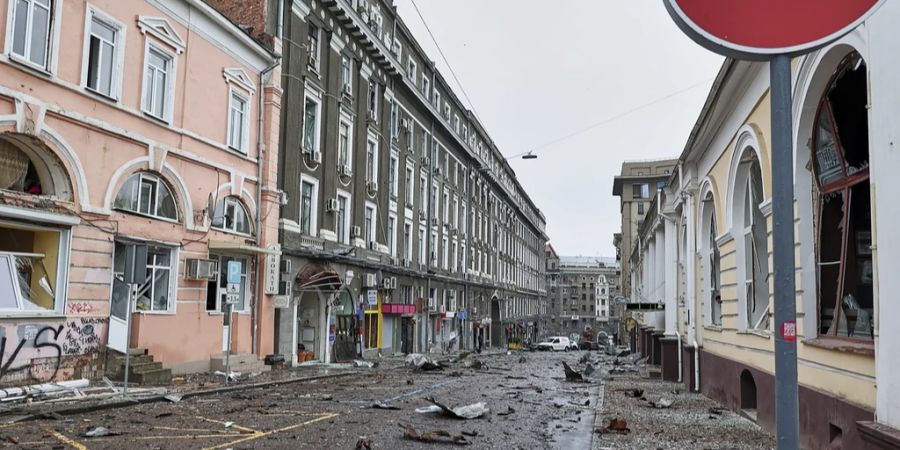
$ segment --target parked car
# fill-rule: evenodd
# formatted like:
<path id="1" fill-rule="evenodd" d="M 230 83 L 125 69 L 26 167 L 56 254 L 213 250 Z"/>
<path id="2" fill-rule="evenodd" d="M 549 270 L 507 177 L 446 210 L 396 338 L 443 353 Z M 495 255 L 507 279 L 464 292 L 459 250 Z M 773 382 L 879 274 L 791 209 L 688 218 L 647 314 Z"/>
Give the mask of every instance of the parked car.
<path id="1" fill-rule="evenodd" d="M 600 350 L 600 346 L 597 342 L 593 341 L 592 341 L 583 340 L 578 343 L 578 349 L 583 350 Z"/>
<path id="2" fill-rule="evenodd" d="M 554 337 L 550 337 L 537 345 L 538 350 L 545 351 L 568 351 L 572 349 L 574 344 L 576 350 L 578 345 L 571 342 L 568 337 L 560 336 L 556 336 Z"/>

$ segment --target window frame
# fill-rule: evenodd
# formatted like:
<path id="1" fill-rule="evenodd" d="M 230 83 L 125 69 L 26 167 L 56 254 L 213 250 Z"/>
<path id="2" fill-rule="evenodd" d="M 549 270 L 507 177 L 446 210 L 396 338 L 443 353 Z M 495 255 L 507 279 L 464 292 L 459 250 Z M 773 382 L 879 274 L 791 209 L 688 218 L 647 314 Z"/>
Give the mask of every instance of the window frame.
<path id="1" fill-rule="evenodd" d="M 352 197 L 350 193 L 342 190 L 337 190 L 336 197 L 338 204 L 338 209 L 335 213 L 335 233 L 337 236 L 338 242 L 349 246 L 351 242 L 351 235 L 350 231 L 352 223 Z M 342 214 L 340 210 L 341 200 L 344 200 L 346 209 Z M 343 234 L 338 225 L 342 223 L 343 225 Z"/>
<path id="2" fill-rule="evenodd" d="M 302 119 L 301 124 L 301 153 L 312 153 L 320 151 L 322 134 L 321 132 L 322 116 L 322 100 L 321 95 L 322 94 L 307 88 L 304 93 L 301 114 Z M 310 101 L 315 104 L 315 122 L 312 129 L 314 134 L 313 137 L 312 148 L 307 148 L 307 103 Z"/>
<path id="3" fill-rule="evenodd" d="M 322 45 L 321 34 L 322 28 L 314 23 L 310 22 L 308 26 L 306 44 L 308 55 L 307 65 L 312 68 L 317 72 L 320 70 L 321 60 L 321 49 Z M 311 41 L 315 38 L 315 46 Z M 315 31 L 315 35 L 313 35 L 313 31 Z"/>
<path id="4" fill-rule="evenodd" d="M 405 202 L 407 208 L 411 208 L 414 206 L 415 198 L 415 170 L 413 166 L 408 162 L 405 168 Z"/>
<path id="5" fill-rule="evenodd" d="M 223 215 L 222 226 L 213 225 L 215 220 L 211 221 L 210 227 L 214 230 L 242 236 L 252 237 L 254 234 L 253 220 L 248 208 L 247 208 L 245 204 L 239 197 L 233 195 L 229 195 L 221 198 Z M 234 228 L 227 228 L 225 225 L 227 221 L 224 215 L 227 215 L 228 208 L 229 204 L 235 207 L 234 211 L 242 210 L 249 228 L 249 233 L 244 233 Z M 232 219 L 232 223 L 236 223 L 236 220 Z M 218 204 L 216 208 L 218 210 Z"/>
<path id="6" fill-rule="evenodd" d="M 405 248 L 404 251 L 406 261 L 412 261 L 413 251 L 413 239 L 414 229 L 412 221 L 407 218 L 404 222 L 404 240 Z"/>
<path id="7" fill-rule="evenodd" d="M 301 173 L 299 188 L 298 203 L 298 224 L 302 233 L 307 232 L 307 236 L 318 237 L 318 213 L 319 181 L 316 179 Z M 312 186 L 310 202 L 309 221 L 309 230 L 303 230 L 303 184 L 308 184 Z"/>
<path id="8" fill-rule="evenodd" d="M 177 300 L 180 258 L 180 251 L 178 247 L 173 245 L 159 242 L 128 238 L 124 238 L 114 241 L 113 256 L 113 264 L 111 272 L 110 295 L 110 302 L 115 291 L 112 287 L 116 280 L 118 274 L 115 270 L 115 255 L 116 253 L 115 244 L 118 243 L 125 245 L 136 244 L 168 250 L 170 259 L 169 272 L 169 282 L 167 299 L 167 308 L 164 310 L 154 310 L 152 297 L 150 303 L 152 309 L 146 310 L 137 310 L 136 299 L 131 312 L 148 315 L 176 315 L 178 299 Z M 147 266 L 149 270 L 151 266 L 148 260 Z M 148 259 L 151 253 L 148 250 Z"/>
<path id="9" fill-rule="evenodd" d="M 365 203 L 363 220 L 364 236 L 367 248 L 373 243 L 377 243 L 377 204 L 367 201 Z M 367 225 L 365 215 L 371 210 L 371 216 Z"/>
<path id="10" fill-rule="evenodd" d="M 27 67 L 49 75 L 55 75 L 57 70 L 59 51 L 59 43 L 61 16 L 61 12 L 63 8 L 63 0 L 49 0 L 50 8 L 48 16 L 48 35 L 45 60 L 43 66 L 32 62 L 28 56 L 16 54 L 14 50 L 15 22 L 15 14 L 18 4 L 17 0 L 9 0 L 6 28 L 5 53 L 10 60 Z M 31 30 L 30 28 L 26 30 L 26 47 L 30 45 Z M 26 0 L 31 4 L 35 0 Z M 30 46 L 29 50 L 25 53 L 30 54 Z M 32 17 L 30 12 L 28 18 Z"/>
<path id="11" fill-rule="evenodd" d="M 395 213 L 388 213 L 388 221 L 386 225 L 386 235 L 388 239 L 388 249 L 391 256 L 394 257 L 397 255 L 397 238 L 398 218 Z"/>
<path id="12" fill-rule="evenodd" d="M 374 135 L 370 134 L 367 136 L 366 147 L 366 174 L 365 172 L 366 182 L 371 182 L 378 183 L 378 163 L 379 157 L 378 140 Z M 371 163 L 370 161 L 369 155 L 370 149 L 372 153 Z"/>
<path id="13" fill-rule="evenodd" d="M 399 156 L 397 152 L 391 151 L 389 167 L 389 199 L 395 202 L 398 200 L 399 186 Z"/>
<path id="14" fill-rule="evenodd" d="M 242 262 L 242 270 L 244 271 L 241 275 L 242 280 L 241 285 L 245 300 L 243 309 L 232 308 L 232 312 L 245 315 L 251 313 L 251 305 L 254 300 L 255 289 L 250 288 L 255 278 L 254 276 L 256 268 L 250 266 L 254 263 L 252 258 L 247 256 L 223 254 L 210 252 L 209 259 L 217 260 L 219 267 L 219 279 L 215 281 L 217 290 L 216 295 L 216 309 L 212 310 L 208 309 L 208 305 L 204 305 L 204 309 L 208 315 L 224 315 L 223 306 L 223 299 L 226 295 L 227 283 L 223 287 L 222 282 L 223 274 L 227 269 L 227 262 L 230 260 L 237 260 Z M 207 291 L 213 281 L 207 283 Z"/>
<path id="15" fill-rule="evenodd" d="M 250 116 L 252 112 L 252 106 L 250 96 L 244 91 L 233 86 L 229 86 L 229 100 L 228 104 L 226 146 L 230 149 L 247 156 L 249 152 Z M 234 124 L 232 113 L 234 109 L 236 99 L 242 101 L 244 105 L 244 111 L 242 112 L 241 129 L 241 138 L 240 147 L 234 147 L 232 140 L 232 136 Z"/>
<path id="16" fill-rule="evenodd" d="M 141 110 L 146 116 L 163 122 L 167 124 L 171 124 L 174 116 L 174 101 L 177 78 L 177 54 L 165 48 L 165 46 L 148 37 L 145 40 L 144 57 L 142 68 Z M 147 71 L 150 66 L 150 56 L 152 52 L 158 53 L 167 61 L 165 95 L 162 115 L 160 117 L 147 106 L 147 95 L 148 91 L 151 87 L 147 75 Z"/>
<path id="17" fill-rule="evenodd" d="M 148 171 L 138 171 L 127 176 L 113 199 L 112 209 L 128 213 L 174 223 L 181 223 L 181 211 L 178 197 L 175 194 L 169 183 L 159 175 Z M 155 195 L 154 201 L 155 205 L 154 211 L 159 211 L 159 184 L 167 189 L 174 202 L 175 218 L 171 218 L 155 214 L 145 213 L 140 211 L 141 194 L 140 191 L 141 183 L 144 177 L 152 178 L 157 185 L 154 191 Z M 137 195 L 138 206 L 136 210 L 122 208 L 115 206 L 117 200 L 122 191 L 131 178 L 136 176 L 139 177 L 138 182 L 138 190 Z"/>
<path id="18" fill-rule="evenodd" d="M 67 294 L 69 262 L 71 257 L 71 250 L 72 232 L 70 227 L 54 227 L 10 220 L 0 219 L 0 226 L 4 226 L 29 231 L 52 232 L 58 233 L 58 258 L 54 283 L 54 309 L 41 310 L 23 309 L 20 291 L 16 289 L 17 309 L 0 309 L 0 313 L 6 317 L 24 317 L 57 316 L 65 314 L 65 308 L 68 300 Z M 35 253 L 0 251 L 0 256 L 7 257 L 11 255 L 22 254 L 31 255 Z M 13 272 L 15 268 L 10 263 L 11 279 L 13 286 L 18 286 L 18 279 Z"/>
<path id="19" fill-rule="evenodd" d="M 81 81 L 80 86 L 87 91 L 115 102 L 121 101 L 124 71 L 123 66 L 127 27 L 121 22 L 92 5 L 88 3 L 85 21 Z M 114 54 L 110 77 L 111 86 L 109 95 L 89 86 L 90 60 L 90 43 L 92 35 L 92 24 L 95 20 L 115 30 Z"/>
<path id="20" fill-rule="evenodd" d="M 353 84 L 353 58 L 347 54 L 341 53 L 341 84 L 342 92 L 352 92 Z"/>
<path id="21" fill-rule="evenodd" d="M 346 165 L 352 173 L 353 167 L 353 124 L 350 116 L 342 112 L 339 121 L 337 145 L 338 166 Z M 344 156 L 345 160 L 342 160 L 341 140 L 343 136 L 341 134 L 344 128 L 346 126 L 346 147 L 344 150 Z"/>

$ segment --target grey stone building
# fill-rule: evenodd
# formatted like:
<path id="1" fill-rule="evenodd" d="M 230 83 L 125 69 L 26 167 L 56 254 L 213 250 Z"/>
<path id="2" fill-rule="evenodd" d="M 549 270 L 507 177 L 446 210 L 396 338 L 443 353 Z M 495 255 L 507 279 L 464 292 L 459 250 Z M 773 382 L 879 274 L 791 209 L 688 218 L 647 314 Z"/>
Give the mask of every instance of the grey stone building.
<path id="1" fill-rule="evenodd" d="M 266 23 L 261 29 L 281 36 L 283 87 L 280 187 L 285 194 L 279 228 L 284 256 L 291 264 L 283 267 L 292 299 L 276 312 L 278 350 L 285 355 L 303 355 L 324 361 L 348 359 L 360 352 L 407 353 L 516 342 L 536 333 L 545 291 L 545 218 L 516 179 L 515 174 L 474 114 L 465 108 L 406 27 L 390 0 L 254 0 L 242 3 L 243 24 Z"/>
<path id="2" fill-rule="evenodd" d="M 574 334 L 579 336 L 589 328 L 592 332 L 604 331 L 609 332 L 608 325 L 610 317 L 610 296 L 618 292 L 611 287 L 617 276 L 617 264 L 610 258 L 558 256 L 552 260 L 548 255 L 548 263 L 555 265 L 554 269 L 548 268 L 548 278 L 551 306 L 553 334 L 567 336 Z M 555 251 L 550 246 L 547 253 L 555 255 Z"/>
<path id="3" fill-rule="evenodd" d="M 651 206 L 651 201 L 657 190 L 665 186 L 672 173 L 676 170 L 677 159 L 660 159 L 656 160 L 632 161 L 623 162 L 620 175 L 614 178 L 612 194 L 620 198 L 621 232 L 615 234 L 613 240 L 617 253 L 616 257 L 620 268 L 619 293 L 625 298 L 619 303 L 614 302 L 613 316 L 622 318 L 632 296 L 631 263 L 632 254 L 638 235 L 638 228 Z M 618 326 L 619 336 L 624 336 L 624 322 L 619 321 Z"/>

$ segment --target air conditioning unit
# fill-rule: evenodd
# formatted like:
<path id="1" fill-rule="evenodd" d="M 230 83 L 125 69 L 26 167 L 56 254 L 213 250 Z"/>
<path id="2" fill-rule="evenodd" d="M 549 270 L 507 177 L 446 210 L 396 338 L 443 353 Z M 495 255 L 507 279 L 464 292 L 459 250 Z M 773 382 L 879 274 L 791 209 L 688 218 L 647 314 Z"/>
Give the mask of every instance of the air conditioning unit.
<path id="1" fill-rule="evenodd" d="M 401 266 L 406 267 L 410 267 L 410 260 L 406 259 L 402 259 L 401 262 Z"/>
<path id="2" fill-rule="evenodd" d="M 406 118 L 402 118 L 400 124 L 401 122 L 401 127 L 405 129 L 410 130 L 410 120 Z"/>
<path id="3" fill-rule="evenodd" d="M 421 159 L 421 164 L 423 167 L 427 167 L 430 166 L 430 161 L 428 157 L 427 156 L 423 156 Z"/>
<path id="4" fill-rule="evenodd" d="M 378 250 L 378 245 L 376 241 L 370 241 L 367 247 L 369 250 L 376 251 Z"/>
<path id="5" fill-rule="evenodd" d="M 398 287 L 398 281 L 396 277 L 391 277 L 389 278 L 390 282 L 390 289 L 397 289 Z"/>
<path id="6" fill-rule="evenodd" d="M 339 205 L 337 199 L 330 199 L 326 200 L 325 208 L 327 212 L 337 212 L 338 210 Z"/>
<path id="7" fill-rule="evenodd" d="M 431 220 L 432 227 L 433 226 L 437 226 L 439 225 L 439 221 L 438 218 L 434 217 Z"/>
<path id="8" fill-rule="evenodd" d="M 348 177 L 352 176 L 352 170 L 350 166 L 346 164 L 342 164 L 338 166 L 338 171 L 339 175 Z"/>
<path id="9" fill-rule="evenodd" d="M 441 313 L 445 313 L 447 312 L 446 305 L 442 303 L 440 306 L 439 312 Z"/>
<path id="10" fill-rule="evenodd" d="M 322 155 L 320 151 L 313 151 L 310 156 L 311 162 L 317 163 L 321 163 L 322 159 Z"/>
<path id="11" fill-rule="evenodd" d="M 365 278 L 366 286 L 364 287 L 377 287 L 377 275 L 373 273 L 367 273 Z"/>
<path id="12" fill-rule="evenodd" d="M 193 280 L 216 281 L 218 278 L 218 261 L 215 260 L 186 258 L 185 277 L 187 279 Z"/>
<path id="13" fill-rule="evenodd" d="M 318 60 L 314 55 L 310 55 L 308 59 L 308 65 L 313 68 L 317 68 L 318 66 Z"/>
<path id="14" fill-rule="evenodd" d="M 288 259 L 282 259 L 284 260 L 280 260 L 280 273 L 283 274 L 290 274 L 292 271 L 292 261 Z"/>
<path id="15" fill-rule="evenodd" d="M 369 181 L 368 183 L 367 181 L 367 187 L 368 191 L 373 192 L 377 191 L 377 183 L 373 181 Z"/>
<path id="16" fill-rule="evenodd" d="M 442 175 L 442 171 L 441 167 L 437 166 L 434 169 L 434 175 L 436 176 L 440 176 Z"/>
<path id="17" fill-rule="evenodd" d="M 353 226 L 351 229 L 351 236 L 352 238 L 356 238 L 361 237 L 361 227 L 359 226 Z"/>
<path id="18" fill-rule="evenodd" d="M 368 110 L 367 113 L 367 120 L 373 122 L 374 122 L 377 120 L 376 116 L 376 112 L 371 110 Z"/>
<path id="19" fill-rule="evenodd" d="M 392 289 L 391 282 L 390 278 L 383 278 L 382 281 L 382 285 L 383 289 Z"/>
<path id="20" fill-rule="evenodd" d="M 342 93 L 344 96 L 351 97 L 352 95 L 352 86 L 348 83 L 349 84 L 344 84 L 342 89 Z"/>

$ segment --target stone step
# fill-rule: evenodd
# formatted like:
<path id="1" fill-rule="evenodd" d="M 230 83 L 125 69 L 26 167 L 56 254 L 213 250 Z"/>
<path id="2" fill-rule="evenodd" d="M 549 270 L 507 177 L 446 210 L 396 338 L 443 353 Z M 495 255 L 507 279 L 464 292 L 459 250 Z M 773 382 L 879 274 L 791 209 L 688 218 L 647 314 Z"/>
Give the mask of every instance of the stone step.
<path id="1" fill-rule="evenodd" d="M 129 382 L 133 381 L 136 383 L 144 385 L 166 385 L 171 383 L 172 377 L 171 369 L 158 369 L 145 372 L 129 374 Z"/>
<path id="2" fill-rule="evenodd" d="M 152 355 L 136 355 L 129 357 L 129 363 L 130 365 L 147 363 L 151 363 L 155 362 Z M 108 366 L 124 366 L 125 362 L 125 356 L 120 354 L 116 355 L 108 355 L 107 362 Z"/>
<path id="3" fill-rule="evenodd" d="M 148 353 L 146 349 L 131 349 L 128 351 L 129 359 L 129 383 L 144 384 L 167 384 L 171 383 L 172 375 L 170 369 L 164 369 L 161 363 L 154 361 L 153 356 Z M 107 364 L 106 374 L 112 379 L 119 381 L 124 381 L 125 365 L 125 354 L 110 349 L 107 353 Z"/>
<path id="4" fill-rule="evenodd" d="M 243 353 L 229 355 L 229 364 L 232 371 L 241 371 L 243 367 L 258 365 L 264 365 L 263 361 L 259 360 L 256 355 Z M 211 356 L 210 361 L 210 371 L 224 371 L 225 363 L 225 356 L 220 354 Z"/>

